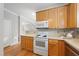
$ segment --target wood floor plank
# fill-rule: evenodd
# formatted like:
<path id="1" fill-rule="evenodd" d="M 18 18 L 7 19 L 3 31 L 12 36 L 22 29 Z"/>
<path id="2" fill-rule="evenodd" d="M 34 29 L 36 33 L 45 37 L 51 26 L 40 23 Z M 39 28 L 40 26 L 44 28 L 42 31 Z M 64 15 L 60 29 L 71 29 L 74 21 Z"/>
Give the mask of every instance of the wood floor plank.
<path id="1" fill-rule="evenodd" d="M 18 44 L 4 48 L 4 56 L 39 56 L 37 55 L 36 54 L 32 52 L 27 50 L 21 49 L 21 45 L 19 44 Z"/>

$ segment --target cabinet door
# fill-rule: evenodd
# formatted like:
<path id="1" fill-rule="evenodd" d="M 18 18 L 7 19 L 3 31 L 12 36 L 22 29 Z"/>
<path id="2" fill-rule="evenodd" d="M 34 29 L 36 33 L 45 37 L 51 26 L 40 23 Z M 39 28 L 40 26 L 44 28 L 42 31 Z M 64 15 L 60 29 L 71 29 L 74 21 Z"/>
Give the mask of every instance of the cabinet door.
<path id="1" fill-rule="evenodd" d="M 24 36 L 21 36 L 21 48 L 26 49 L 26 40 Z"/>
<path id="2" fill-rule="evenodd" d="M 48 10 L 46 10 L 42 11 L 36 12 L 36 20 L 39 21 L 46 21 L 48 18 Z"/>
<path id="3" fill-rule="evenodd" d="M 48 44 L 48 55 L 51 56 L 58 56 L 58 40 L 49 39 Z"/>
<path id="4" fill-rule="evenodd" d="M 26 40 L 26 49 L 30 51 L 33 51 L 33 38 L 31 37 L 27 37 Z"/>
<path id="5" fill-rule="evenodd" d="M 65 44 L 63 40 L 59 40 L 58 43 L 58 48 L 59 56 L 65 56 Z"/>
<path id="6" fill-rule="evenodd" d="M 37 12 L 36 15 L 36 20 L 38 21 L 42 21 L 42 12 Z"/>
<path id="7" fill-rule="evenodd" d="M 71 28 L 76 28 L 77 26 L 77 7 L 75 3 L 71 3 L 70 5 L 69 3 L 68 12 L 69 10 L 68 15 L 69 13 L 68 22 L 68 27 Z"/>
<path id="8" fill-rule="evenodd" d="M 28 40 L 28 45 L 27 46 L 28 50 L 33 51 L 33 40 L 34 39 L 30 38 Z"/>
<path id="9" fill-rule="evenodd" d="M 48 27 L 51 28 L 57 28 L 57 8 L 52 8 L 54 9 L 49 9 L 48 12 Z"/>
<path id="10" fill-rule="evenodd" d="M 79 3 L 77 3 L 77 28 L 79 28 Z"/>
<path id="11" fill-rule="evenodd" d="M 58 44 L 56 43 L 54 44 L 49 44 L 48 47 L 48 55 L 51 56 L 58 56 Z"/>
<path id="12" fill-rule="evenodd" d="M 33 51 L 33 38 L 32 37 L 22 36 L 21 39 L 21 47 L 24 49 L 31 51 Z"/>
<path id="13" fill-rule="evenodd" d="M 59 7 L 58 10 L 58 28 L 67 28 L 67 6 L 62 6 L 64 7 Z"/>

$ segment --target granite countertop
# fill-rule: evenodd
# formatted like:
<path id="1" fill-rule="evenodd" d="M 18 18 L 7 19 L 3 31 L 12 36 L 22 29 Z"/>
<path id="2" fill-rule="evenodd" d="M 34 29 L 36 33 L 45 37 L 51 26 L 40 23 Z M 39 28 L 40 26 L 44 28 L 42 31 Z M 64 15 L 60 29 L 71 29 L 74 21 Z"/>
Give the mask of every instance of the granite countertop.
<path id="1" fill-rule="evenodd" d="M 48 39 L 52 39 L 61 40 L 65 40 L 63 38 L 59 37 L 48 37 Z"/>
<path id="2" fill-rule="evenodd" d="M 79 39 L 66 39 L 63 41 L 65 41 L 74 48 L 79 51 Z"/>
<path id="3" fill-rule="evenodd" d="M 35 37 L 35 34 L 27 34 L 23 35 L 20 36 L 24 36 Z"/>
<path id="4" fill-rule="evenodd" d="M 73 47 L 74 48 L 79 51 L 79 39 L 77 38 L 70 38 L 70 39 L 58 37 L 49 37 L 49 39 L 54 39 L 59 40 L 63 40 Z"/>

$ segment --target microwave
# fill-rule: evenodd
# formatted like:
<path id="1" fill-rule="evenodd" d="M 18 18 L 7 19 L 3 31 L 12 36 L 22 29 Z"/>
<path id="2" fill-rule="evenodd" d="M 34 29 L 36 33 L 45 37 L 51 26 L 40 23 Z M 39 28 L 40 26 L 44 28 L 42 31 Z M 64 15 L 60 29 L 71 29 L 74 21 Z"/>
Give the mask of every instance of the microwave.
<path id="1" fill-rule="evenodd" d="M 36 24 L 36 28 L 48 28 L 48 21 L 37 21 Z"/>

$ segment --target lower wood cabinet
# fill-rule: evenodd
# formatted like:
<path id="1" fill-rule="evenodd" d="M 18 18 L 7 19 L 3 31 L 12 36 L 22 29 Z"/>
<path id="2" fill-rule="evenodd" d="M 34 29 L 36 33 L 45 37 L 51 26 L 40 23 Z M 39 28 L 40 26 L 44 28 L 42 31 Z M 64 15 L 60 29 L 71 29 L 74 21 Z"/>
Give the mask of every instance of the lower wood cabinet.
<path id="1" fill-rule="evenodd" d="M 66 42 L 65 47 L 65 56 L 79 56 L 79 51 L 78 51 L 68 44 Z"/>
<path id="2" fill-rule="evenodd" d="M 24 49 L 26 48 L 26 37 L 25 36 L 21 36 L 21 48 Z"/>
<path id="3" fill-rule="evenodd" d="M 71 46 L 66 42 L 64 42 L 64 40 L 50 39 L 48 41 L 48 56 L 79 56 L 79 51 L 78 51 Z M 33 37 L 25 36 L 21 36 L 21 45 L 22 49 L 28 50 L 33 52 Z"/>
<path id="4" fill-rule="evenodd" d="M 25 50 L 33 51 L 33 37 L 25 36 L 21 36 L 21 45 L 22 49 L 27 49 Z"/>
<path id="5" fill-rule="evenodd" d="M 58 41 L 54 42 L 52 41 L 54 40 L 49 40 L 48 44 L 49 42 L 48 47 L 48 55 L 51 56 L 58 56 Z M 50 43 L 50 41 L 51 41 L 51 42 Z"/>
<path id="6" fill-rule="evenodd" d="M 48 45 L 48 55 L 51 56 L 64 56 L 65 54 L 64 45 L 64 41 L 62 40 L 50 39 L 49 38 Z"/>

